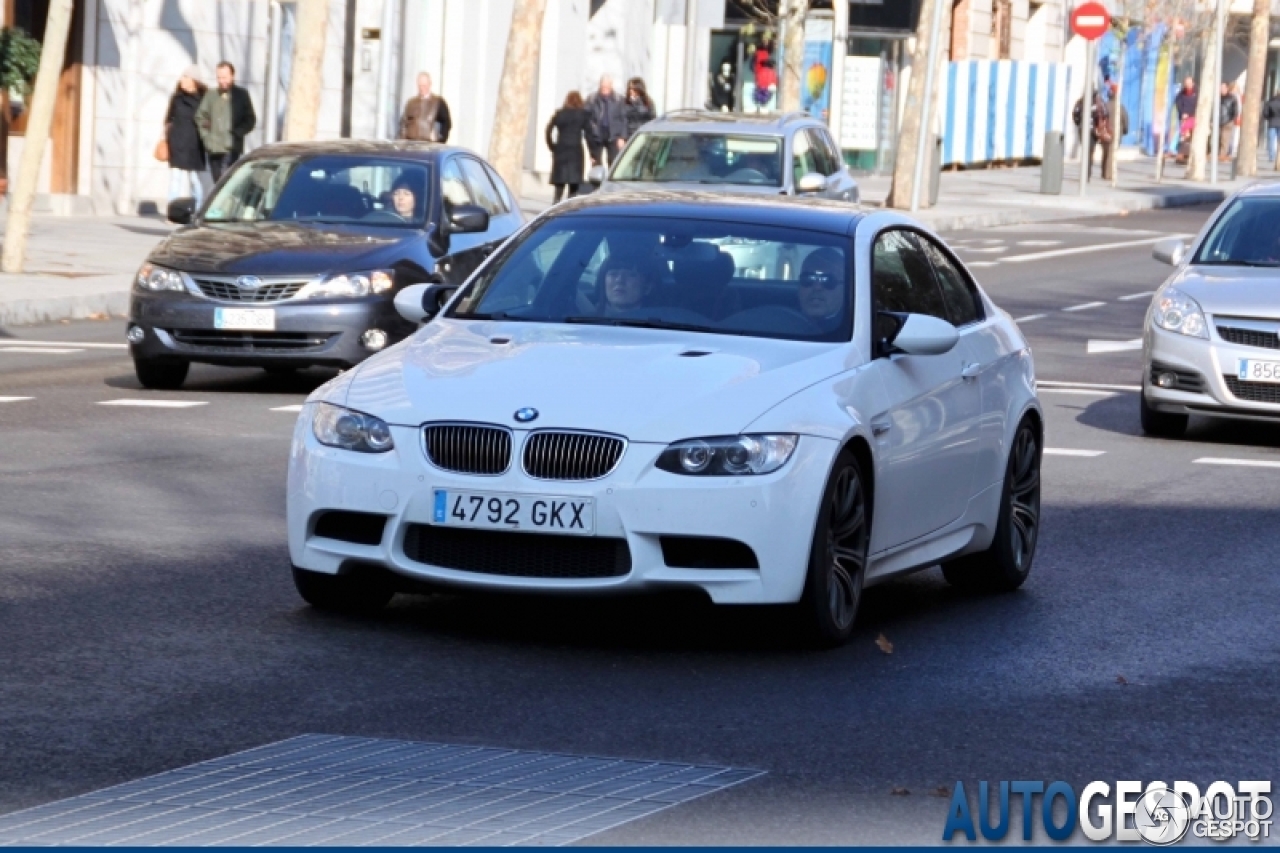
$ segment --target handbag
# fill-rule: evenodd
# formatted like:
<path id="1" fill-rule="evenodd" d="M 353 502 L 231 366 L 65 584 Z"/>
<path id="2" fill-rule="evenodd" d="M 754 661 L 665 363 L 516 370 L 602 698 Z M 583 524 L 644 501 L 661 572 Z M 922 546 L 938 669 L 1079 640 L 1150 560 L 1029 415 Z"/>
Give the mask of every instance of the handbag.
<path id="1" fill-rule="evenodd" d="M 595 185 L 602 184 L 607 176 L 605 166 L 601 164 L 597 164 L 592 166 L 588 172 L 587 177 L 588 182 Z"/>
<path id="2" fill-rule="evenodd" d="M 157 143 L 152 154 L 156 160 L 161 162 L 165 162 L 169 161 L 170 155 L 169 146 L 166 138 L 162 137 Z"/>

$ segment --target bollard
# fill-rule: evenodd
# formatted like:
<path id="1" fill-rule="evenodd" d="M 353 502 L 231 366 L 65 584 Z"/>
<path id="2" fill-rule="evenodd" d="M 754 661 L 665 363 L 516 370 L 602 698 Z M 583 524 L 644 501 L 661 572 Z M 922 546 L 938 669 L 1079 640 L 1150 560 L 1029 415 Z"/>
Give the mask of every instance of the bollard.
<path id="1" fill-rule="evenodd" d="M 932 135 L 930 139 L 932 156 L 930 166 L 928 192 L 928 206 L 937 207 L 940 189 L 940 180 L 942 160 L 942 139 Z"/>
<path id="2" fill-rule="evenodd" d="M 1046 194 L 1060 195 L 1062 191 L 1064 158 L 1065 152 L 1063 131 L 1050 131 L 1045 133 L 1044 146 L 1040 177 L 1040 193 Z"/>

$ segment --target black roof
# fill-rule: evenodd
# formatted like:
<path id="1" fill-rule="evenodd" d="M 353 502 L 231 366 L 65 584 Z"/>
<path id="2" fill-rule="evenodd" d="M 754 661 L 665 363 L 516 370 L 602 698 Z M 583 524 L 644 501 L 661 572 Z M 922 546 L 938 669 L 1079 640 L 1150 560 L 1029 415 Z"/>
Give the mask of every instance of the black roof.
<path id="1" fill-rule="evenodd" d="M 273 156 L 323 155 L 360 155 L 399 158 L 423 161 L 435 161 L 445 154 L 465 151 L 462 148 L 434 143 L 405 140 L 388 141 L 339 139 L 337 140 L 275 143 L 257 148 L 246 156 L 253 158 Z"/>
<path id="2" fill-rule="evenodd" d="M 551 208 L 545 215 L 553 217 L 570 216 L 605 216 L 718 220 L 754 224 L 767 224 L 847 235 L 866 213 L 846 202 L 809 198 L 800 199 L 781 195 L 741 195 L 694 191 L 597 192 L 572 199 Z"/>

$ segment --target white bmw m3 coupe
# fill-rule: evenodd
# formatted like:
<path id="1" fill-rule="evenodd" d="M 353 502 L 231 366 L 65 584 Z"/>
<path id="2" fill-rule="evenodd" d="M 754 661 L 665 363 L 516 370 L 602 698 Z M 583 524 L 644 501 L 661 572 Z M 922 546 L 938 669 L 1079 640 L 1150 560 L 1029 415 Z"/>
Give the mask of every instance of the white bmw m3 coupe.
<path id="1" fill-rule="evenodd" d="M 547 593 L 604 593 L 675 587 L 700 589 L 717 604 L 790 604 L 813 639 L 834 645 L 849 637 L 865 586 L 940 563 L 949 582 L 989 589 L 1018 588 L 1031 568 L 1039 532 L 1043 422 L 1029 347 L 1010 317 L 995 306 L 937 236 L 897 213 L 863 213 L 837 203 L 667 193 L 594 197 L 559 205 L 514 236 L 462 285 L 414 285 L 397 294 L 397 308 L 409 319 L 428 322 L 414 335 L 314 391 L 297 421 L 289 465 L 288 528 L 294 580 L 303 599 L 320 608 L 369 612 L 398 592 L 447 587 Z"/>

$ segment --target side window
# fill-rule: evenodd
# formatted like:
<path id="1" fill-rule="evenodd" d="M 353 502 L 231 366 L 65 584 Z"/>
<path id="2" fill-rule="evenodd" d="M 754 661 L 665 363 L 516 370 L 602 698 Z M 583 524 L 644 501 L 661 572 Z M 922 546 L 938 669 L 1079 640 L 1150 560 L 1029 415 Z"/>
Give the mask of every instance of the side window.
<path id="1" fill-rule="evenodd" d="M 910 232 L 895 229 L 882 232 L 876 239 L 873 249 L 872 266 L 873 332 L 876 342 L 889 335 L 893 327 L 893 320 L 879 316 L 880 311 L 926 314 L 949 321 L 943 299 L 928 259 Z"/>
<path id="2" fill-rule="evenodd" d="M 484 167 L 477 161 L 467 157 L 459 158 L 465 181 L 475 199 L 475 203 L 482 207 L 492 216 L 500 215 L 506 213 L 506 207 L 504 202 L 486 173 Z"/>
<path id="3" fill-rule="evenodd" d="M 806 174 L 818 171 L 813 150 L 807 133 L 799 132 L 793 138 L 793 177 L 796 182 Z"/>
<path id="4" fill-rule="evenodd" d="M 811 128 L 806 132 L 809 137 L 817 171 L 824 175 L 829 176 L 835 173 L 837 169 L 835 161 L 825 139 L 825 134 L 817 129 Z"/>
<path id="5" fill-rule="evenodd" d="M 984 319 L 980 299 L 976 290 L 964 274 L 938 246 L 927 237 L 916 235 L 917 239 L 934 267 L 948 313 L 948 318 L 953 325 L 961 327 Z"/>
<path id="6" fill-rule="evenodd" d="M 508 192 L 504 192 L 505 184 L 492 168 L 488 164 L 484 164 L 484 170 L 495 190 L 497 198 L 502 206 L 503 213 L 510 212 L 511 206 Z"/>
<path id="7" fill-rule="evenodd" d="M 473 198 L 464 181 L 458 165 L 459 158 L 451 158 L 445 164 L 441 173 L 442 192 L 446 203 L 452 206 L 474 204 Z"/>

